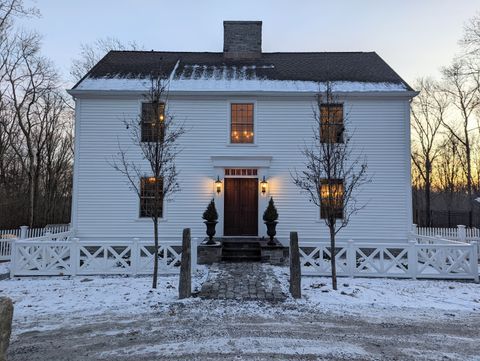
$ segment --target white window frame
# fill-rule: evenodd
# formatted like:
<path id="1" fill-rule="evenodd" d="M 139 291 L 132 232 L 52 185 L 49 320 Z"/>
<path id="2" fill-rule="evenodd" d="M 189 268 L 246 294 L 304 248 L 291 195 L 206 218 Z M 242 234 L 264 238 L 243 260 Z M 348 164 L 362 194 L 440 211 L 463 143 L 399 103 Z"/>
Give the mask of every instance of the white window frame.
<path id="1" fill-rule="evenodd" d="M 238 147 L 253 147 L 257 146 L 258 137 L 257 130 L 258 130 L 257 123 L 257 103 L 256 99 L 248 98 L 237 98 L 233 99 L 229 99 L 227 103 L 228 120 L 227 133 L 227 146 Z M 253 104 L 254 109 L 253 110 L 253 128 L 254 138 L 252 143 L 231 143 L 231 129 L 232 123 L 231 110 L 232 104 Z"/>

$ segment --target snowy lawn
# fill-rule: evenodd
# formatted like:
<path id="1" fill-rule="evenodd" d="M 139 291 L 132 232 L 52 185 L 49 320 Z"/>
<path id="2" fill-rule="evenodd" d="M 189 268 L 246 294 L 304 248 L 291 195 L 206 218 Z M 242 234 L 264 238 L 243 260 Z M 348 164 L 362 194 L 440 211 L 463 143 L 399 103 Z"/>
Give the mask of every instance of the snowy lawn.
<path id="1" fill-rule="evenodd" d="M 74 277 L 24 277 L 0 281 L 0 296 L 7 296 L 13 299 L 15 304 L 15 320 L 23 322 L 36 317 L 47 318 L 51 315 L 68 314 L 88 316 L 120 311 L 124 314 L 148 312 L 152 309 L 160 309 L 178 302 L 178 276 L 160 276 L 158 288 L 154 291 L 151 287 L 151 277 L 93 276 L 78 276 Z M 411 280 L 352 278 L 338 278 L 338 291 L 331 290 L 331 280 L 326 277 L 303 277 L 302 282 L 302 300 L 294 300 L 289 298 L 283 306 L 282 312 L 299 312 L 303 309 L 308 308 L 324 311 L 328 310 L 339 313 L 356 313 L 361 310 L 374 310 L 371 315 L 381 317 L 385 312 L 390 316 L 407 317 L 414 317 L 412 313 L 420 312 L 440 316 L 445 314 L 436 311 L 461 312 L 480 312 L 480 283 L 430 280 Z M 275 273 L 281 282 L 284 292 L 288 295 L 288 267 L 273 267 Z M 207 276 L 207 268 L 202 268 L 193 279 L 193 288 L 198 289 Z M 266 314 L 262 307 L 253 308 L 250 304 L 248 312 Z M 181 301 L 185 303 L 194 302 L 209 304 L 206 300 L 192 299 Z M 241 312 L 242 302 L 230 301 L 230 306 L 239 303 L 237 312 Z"/>

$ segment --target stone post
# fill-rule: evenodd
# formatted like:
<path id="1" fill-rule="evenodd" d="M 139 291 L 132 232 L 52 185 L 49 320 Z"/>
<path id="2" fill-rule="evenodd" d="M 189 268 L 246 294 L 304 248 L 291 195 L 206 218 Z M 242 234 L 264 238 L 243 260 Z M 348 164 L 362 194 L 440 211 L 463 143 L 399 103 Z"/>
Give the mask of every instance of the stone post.
<path id="1" fill-rule="evenodd" d="M 4 297 L 0 298 L 0 361 L 6 361 L 6 355 L 10 340 L 12 324 L 13 312 L 13 304 L 11 299 Z"/>
<path id="2" fill-rule="evenodd" d="M 299 251 L 298 236 L 297 232 L 291 232 L 290 235 L 290 292 L 294 298 L 301 298 L 301 279 L 300 256 Z"/>
<path id="3" fill-rule="evenodd" d="M 182 246 L 182 250 L 180 271 L 179 288 L 179 299 L 191 297 L 191 241 L 190 228 L 183 229 Z"/>

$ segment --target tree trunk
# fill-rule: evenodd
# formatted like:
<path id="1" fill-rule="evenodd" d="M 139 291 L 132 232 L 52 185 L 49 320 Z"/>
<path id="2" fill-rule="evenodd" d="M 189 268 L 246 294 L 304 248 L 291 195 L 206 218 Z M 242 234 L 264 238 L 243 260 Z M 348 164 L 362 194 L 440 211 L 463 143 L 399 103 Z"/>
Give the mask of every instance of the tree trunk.
<path id="1" fill-rule="evenodd" d="M 329 226 L 330 232 L 330 239 L 331 257 L 331 261 L 332 281 L 332 288 L 337 291 L 337 286 L 336 265 L 336 258 L 335 235 L 335 231 L 333 226 Z"/>
<path id="2" fill-rule="evenodd" d="M 158 268 L 158 251 L 159 247 L 158 234 L 158 217 L 154 217 L 154 221 L 153 219 L 154 225 L 154 266 L 153 275 L 152 288 L 156 289 L 157 288 Z"/>
<path id="3" fill-rule="evenodd" d="M 432 168 L 431 163 L 428 159 L 426 162 L 425 181 L 425 199 L 426 219 L 426 223 L 427 227 L 431 227 L 431 166 Z"/>

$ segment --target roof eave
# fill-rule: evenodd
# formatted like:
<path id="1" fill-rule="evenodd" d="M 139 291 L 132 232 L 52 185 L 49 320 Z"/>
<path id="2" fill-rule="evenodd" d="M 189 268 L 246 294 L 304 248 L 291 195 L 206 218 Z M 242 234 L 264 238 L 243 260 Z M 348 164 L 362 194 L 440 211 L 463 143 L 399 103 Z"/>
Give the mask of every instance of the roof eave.
<path id="1" fill-rule="evenodd" d="M 311 91 L 257 91 L 247 90 L 217 91 L 180 91 L 170 91 L 168 95 L 182 95 L 186 96 L 193 95 L 236 95 L 267 96 L 309 96 L 317 94 L 319 92 Z M 73 97 L 81 98 L 102 97 L 116 97 L 139 96 L 144 95 L 147 91 L 133 90 L 89 90 L 71 89 L 66 92 Z M 335 92 L 336 95 L 343 97 L 360 97 L 364 96 L 371 97 L 393 97 L 412 98 L 418 95 L 420 92 L 409 90 L 403 91 L 361 91 L 339 92 Z"/>

